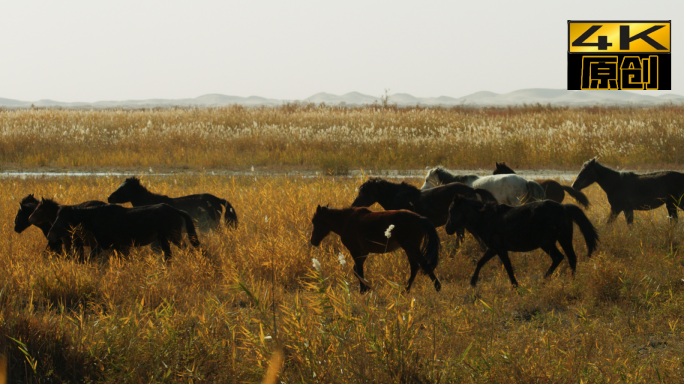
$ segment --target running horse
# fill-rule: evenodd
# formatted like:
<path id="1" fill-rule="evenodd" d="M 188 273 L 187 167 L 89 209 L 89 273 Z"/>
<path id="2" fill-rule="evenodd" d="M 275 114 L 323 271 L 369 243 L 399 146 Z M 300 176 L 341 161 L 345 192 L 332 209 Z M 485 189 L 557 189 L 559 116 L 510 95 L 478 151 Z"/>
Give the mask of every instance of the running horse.
<path id="1" fill-rule="evenodd" d="M 228 201 L 206 193 L 173 198 L 163 195 L 150 192 L 146 187 L 142 185 L 139 178 L 133 177 L 126 179 L 108 198 L 109 204 L 121 204 L 129 202 L 135 207 L 164 203 L 188 213 L 194 219 L 203 224 L 207 223 L 209 228 L 215 228 L 220 224 L 221 220 L 222 208 L 225 209 L 224 217 L 224 221 L 227 226 L 236 227 L 238 222 L 236 213 L 232 206 Z"/>
<path id="2" fill-rule="evenodd" d="M 547 279 L 565 258 L 556 246 L 557 241 L 564 250 L 574 277 L 577 259 L 573 246 L 573 222 L 577 223 L 586 242 L 589 258 L 595 249 L 599 238 L 595 228 L 580 208 L 571 204 L 560 204 L 551 200 L 538 201 L 515 207 L 503 204 L 483 203 L 474 199 L 470 196 L 456 196 L 449 210 L 449 221 L 445 228 L 447 234 L 452 234 L 461 227 L 465 227 L 472 233 L 477 235 L 486 245 L 487 249 L 479 261 L 471 280 L 471 286 L 476 287 L 480 270 L 491 258 L 498 255 L 507 271 L 511 283 L 514 287 L 518 286 L 508 252 L 527 252 L 540 248 L 552 258 L 552 263 L 545 275 Z"/>
<path id="3" fill-rule="evenodd" d="M 333 209 L 319 205 L 312 219 L 313 228 L 310 243 L 315 246 L 319 246 L 323 239 L 331 232 L 338 234 L 342 242 L 349 251 L 355 263 L 353 268 L 359 280 L 361 294 L 371 289 L 365 282 L 363 264 L 370 253 L 384 254 L 395 250 L 401 247 L 407 255 L 411 270 L 411 274 L 406 286 L 408 292 L 419 270 L 424 271 L 432 280 L 436 291 L 441 291 L 441 284 L 434 274 L 438 261 L 440 241 L 434 226 L 429 220 L 413 212 L 405 210 L 395 210 L 379 212 L 373 212 L 366 208 Z"/>
<path id="4" fill-rule="evenodd" d="M 632 225 L 634 217 L 634 210 L 649 210 L 657 208 L 665 204 L 669 217 L 677 220 L 677 208 L 684 209 L 683 201 L 684 193 L 684 173 L 672 171 L 665 171 L 643 174 L 636 174 L 632 172 L 619 172 L 603 165 L 594 158 L 584 163 L 572 186 L 576 190 L 581 190 L 596 182 L 606 194 L 611 210 L 608 223 L 613 222 L 621 212 L 624 212 L 627 223 Z"/>
<path id="5" fill-rule="evenodd" d="M 561 203 L 563 202 L 566 193 L 573 197 L 582 207 L 587 208 L 589 205 L 589 201 L 585 194 L 569 186 L 563 185 L 556 181 L 551 179 L 546 179 L 542 180 L 534 180 L 542 186 L 548 199 Z M 495 162 L 496 168 L 493 172 L 493 175 L 502 174 L 517 174 L 514 170 L 507 166 L 505 162 Z"/>

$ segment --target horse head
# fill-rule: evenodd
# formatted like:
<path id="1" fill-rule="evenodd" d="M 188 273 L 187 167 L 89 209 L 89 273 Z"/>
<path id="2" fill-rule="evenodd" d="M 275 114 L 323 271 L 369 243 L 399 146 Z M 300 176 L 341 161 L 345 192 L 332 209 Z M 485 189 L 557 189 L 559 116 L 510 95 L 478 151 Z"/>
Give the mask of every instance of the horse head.
<path id="1" fill-rule="evenodd" d="M 312 236 L 311 234 L 310 243 L 314 246 L 319 246 L 323 239 L 332 231 L 325 220 L 326 213 L 328 212 L 328 205 L 322 207 L 318 205 L 315 213 L 311 221 L 313 225 Z"/>
<path id="2" fill-rule="evenodd" d="M 440 179 L 438 169 L 441 167 L 437 167 L 435 168 L 429 169 L 425 177 L 424 183 L 421 187 L 420 189 L 423 190 L 433 188 L 438 186 L 442 184 Z"/>
<path id="3" fill-rule="evenodd" d="M 500 162 L 495 162 L 496 169 L 493 171 L 493 175 L 502 174 L 515 174 L 515 170 L 514 172 L 505 162 L 498 163 Z"/>
<path id="4" fill-rule="evenodd" d="M 380 193 L 379 188 L 379 183 L 383 180 L 373 178 L 363 183 L 359 188 L 357 197 L 351 205 L 353 207 L 368 207 L 379 201 L 377 200 Z"/>
<path id="5" fill-rule="evenodd" d="M 125 180 L 107 199 L 108 203 L 113 204 L 122 204 L 131 201 L 139 190 L 144 188 L 140 182 L 140 179 L 136 177 L 130 177 Z"/>
<path id="6" fill-rule="evenodd" d="M 15 218 L 15 225 L 14 229 L 16 233 L 21 233 L 31 225 L 29 221 L 29 217 L 34 211 L 39 200 L 35 199 L 33 194 L 29 194 L 19 203 L 20 207 Z"/>
<path id="7" fill-rule="evenodd" d="M 585 188 L 597 181 L 596 165 L 598 164 L 596 158 L 592 158 L 584 163 L 579 173 L 575 179 L 571 187 L 576 190 L 580 191 Z"/>

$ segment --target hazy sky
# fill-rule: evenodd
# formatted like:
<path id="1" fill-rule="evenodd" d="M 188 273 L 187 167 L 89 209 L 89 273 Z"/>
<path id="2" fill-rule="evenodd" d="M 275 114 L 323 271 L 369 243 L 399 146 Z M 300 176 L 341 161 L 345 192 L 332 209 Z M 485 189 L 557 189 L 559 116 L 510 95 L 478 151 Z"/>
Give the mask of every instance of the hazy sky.
<path id="1" fill-rule="evenodd" d="M 684 79 L 680 75 L 684 60 L 684 26 L 680 26 L 684 12 L 684 1 L 594 1 L 347 1 L 243 1 L 166 1 L 5 1 L 0 9 L 0 97 L 31 101 L 42 99 L 81 101 L 195 97 L 209 93 L 243 96 L 255 95 L 283 99 L 303 99 L 319 92 L 342 94 L 355 91 L 379 97 L 388 87 L 391 93 L 407 93 L 421 97 L 444 95 L 458 97 L 484 90 L 504 93 L 523 88 L 566 88 L 567 20 L 672 20 L 673 64 L 671 93 L 684 94 Z"/>

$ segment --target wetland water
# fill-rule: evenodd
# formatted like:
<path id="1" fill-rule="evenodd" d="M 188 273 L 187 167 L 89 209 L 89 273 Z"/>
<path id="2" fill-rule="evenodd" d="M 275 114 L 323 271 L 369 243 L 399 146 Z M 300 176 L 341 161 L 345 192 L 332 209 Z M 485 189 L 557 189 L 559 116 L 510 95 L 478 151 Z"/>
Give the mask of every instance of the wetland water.
<path id="1" fill-rule="evenodd" d="M 380 177 L 394 179 L 414 178 L 423 179 L 427 170 L 387 170 L 369 171 L 353 170 L 345 175 L 328 175 L 319 171 L 283 171 L 279 172 L 259 171 L 191 171 L 169 172 L 152 172 L 141 170 L 137 172 L 129 171 L 116 171 L 110 172 L 100 171 L 86 172 L 76 171 L 72 172 L 56 171 L 12 171 L 0 172 L 0 178 L 40 178 L 81 177 L 107 177 L 158 176 L 162 177 L 167 176 L 193 175 L 214 176 L 247 176 L 270 177 L 295 177 L 312 178 L 324 176 L 340 178 L 360 178 L 364 176 Z M 580 170 L 575 171 L 547 170 L 523 170 L 517 171 L 520 176 L 531 179 L 542 179 L 551 178 L 566 182 L 571 182 Z M 479 169 L 477 170 L 450 170 L 460 175 L 474 174 L 482 176 L 491 175 L 492 169 Z"/>

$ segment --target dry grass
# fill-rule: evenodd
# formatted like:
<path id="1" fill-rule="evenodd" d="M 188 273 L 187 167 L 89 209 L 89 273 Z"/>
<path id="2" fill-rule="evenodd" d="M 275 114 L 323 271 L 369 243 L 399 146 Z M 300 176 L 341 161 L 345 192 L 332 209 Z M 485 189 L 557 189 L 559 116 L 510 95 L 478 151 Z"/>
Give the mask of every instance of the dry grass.
<path id="1" fill-rule="evenodd" d="M 440 164 L 465 168 L 490 168 L 495 161 L 509 161 L 516 168 L 574 168 L 590 157 L 599 155 L 605 163 L 626 166 L 684 165 L 684 129 L 684 108 L 675 106 L 647 108 L 584 108 L 576 109 L 544 107 L 470 109 L 466 108 L 385 108 L 375 107 L 348 109 L 307 105 L 290 105 L 276 108 L 245 108 L 237 106 L 215 109 L 125 110 L 0 110 L 0 163 L 5 169 L 48 168 L 91 169 L 194 169 L 247 170 L 253 166 L 259 169 L 312 169 L 338 175 L 347 173 L 351 169 L 421 169 L 428 165 Z"/>
<path id="2" fill-rule="evenodd" d="M 566 262 L 547 282 L 540 279 L 551 260 L 540 251 L 512 256 L 521 288 L 513 290 L 500 263 L 492 261 L 482 271 L 480 283 L 475 291 L 467 285 L 481 251 L 471 237 L 460 247 L 440 229 L 443 246 L 437 271 L 444 289 L 437 294 L 427 277 L 419 276 L 410 295 L 400 289 L 408 277 L 408 265 L 403 251 L 369 258 L 366 275 L 376 290 L 360 296 L 348 253 L 333 233 L 318 249 L 309 246 L 310 219 L 317 204 L 349 205 L 361 180 L 344 178 L 226 177 L 196 176 L 142 178 L 154 190 L 174 196 L 201 191 L 228 198 L 241 218 L 238 230 L 199 235 L 209 255 L 175 249 L 173 259 L 166 264 L 146 247 L 128 257 L 78 263 L 64 257 L 43 254 L 46 241 L 36 227 L 18 235 L 12 230 L 19 199 L 28 193 L 53 197 L 64 203 L 106 198 L 122 180 L 114 178 L 80 178 L 0 179 L 0 353 L 8 356 L 8 382 L 260 382 L 266 375 L 275 351 L 285 351 L 279 383 L 457 382 L 472 383 L 636 383 L 681 382 L 683 378 L 684 259 L 679 249 L 683 237 L 682 224 L 670 226 L 664 209 L 637 214 L 634 228 L 628 229 L 623 218 L 606 227 L 608 207 L 603 193 L 595 185 L 586 191 L 593 204 L 587 215 L 598 226 L 602 241 L 596 255 L 587 261 L 579 233 L 574 244 L 580 257 L 576 279 L 570 278 Z M 311 258 L 321 260 L 321 274 L 312 269 Z M 338 263 L 339 252 L 346 256 L 347 265 Z"/>

